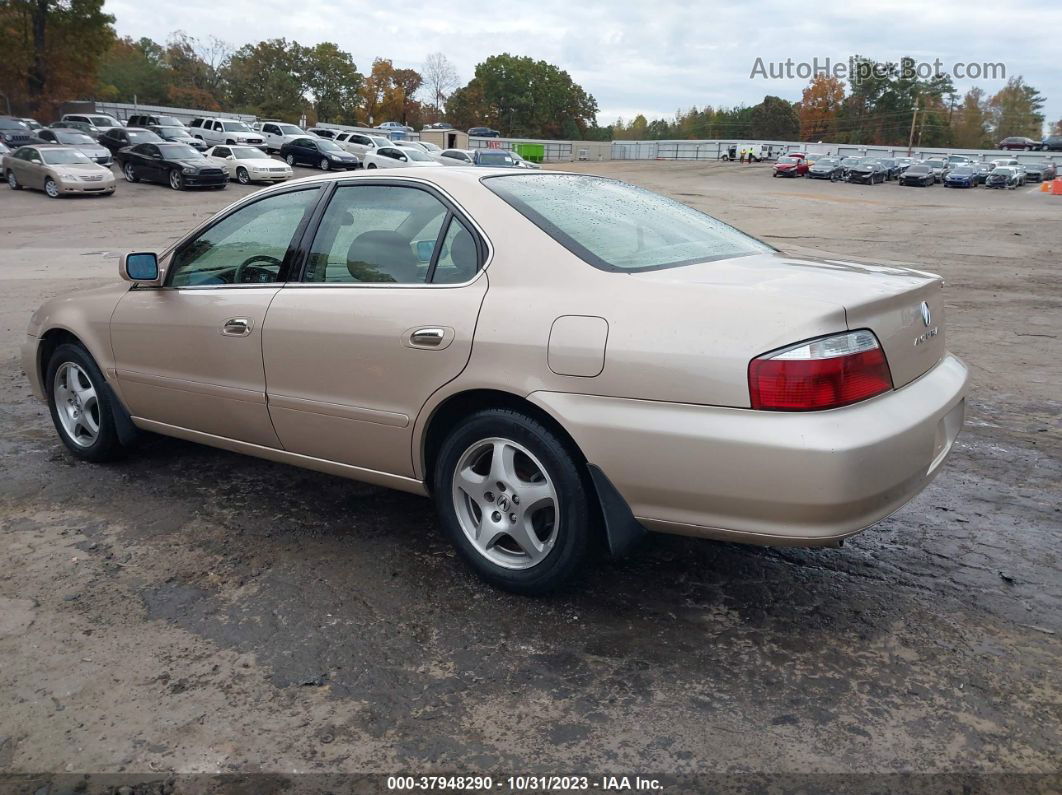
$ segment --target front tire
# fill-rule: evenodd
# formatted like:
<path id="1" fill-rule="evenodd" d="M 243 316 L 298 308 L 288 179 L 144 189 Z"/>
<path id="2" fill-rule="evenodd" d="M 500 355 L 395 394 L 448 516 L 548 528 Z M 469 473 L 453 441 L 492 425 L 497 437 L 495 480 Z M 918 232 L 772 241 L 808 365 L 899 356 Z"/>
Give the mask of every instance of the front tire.
<path id="1" fill-rule="evenodd" d="M 319 167 L 322 171 L 326 171 L 330 170 L 330 161 L 326 158 L 322 158 L 319 163 Z"/>
<path id="2" fill-rule="evenodd" d="M 68 343 L 59 346 L 49 360 L 45 382 L 48 393 L 48 403 L 53 422 L 62 442 L 79 459 L 98 463 L 116 459 L 122 454 L 123 448 L 117 434 L 111 402 L 111 393 L 105 387 L 105 381 L 98 367 L 85 348 L 78 344 Z"/>
<path id="3" fill-rule="evenodd" d="M 497 587 L 520 594 L 535 595 L 553 591 L 572 581 L 587 560 L 590 548 L 592 511 L 590 497 L 591 491 L 577 453 L 551 429 L 527 414 L 509 409 L 488 409 L 470 416 L 453 431 L 441 447 L 434 466 L 433 495 L 444 531 L 465 561 L 484 579 Z"/>
<path id="4" fill-rule="evenodd" d="M 239 167 L 236 174 L 237 180 L 240 184 L 247 185 L 251 182 L 248 171 L 243 167 Z"/>
<path id="5" fill-rule="evenodd" d="M 182 174 L 175 169 L 170 171 L 168 182 L 172 190 L 179 191 L 184 189 L 184 180 Z"/>
<path id="6" fill-rule="evenodd" d="M 365 167 L 368 169 L 376 169 L 377 165 L 374 163 L 370 163 Z"/>
<path id="7" fill-rule="evenodd" d="M 44 184 L 44 191 L 49 198 L 57 199 L 61 197 L 61 192 L 57 183 L 52 178 L 47 178 Z"/>

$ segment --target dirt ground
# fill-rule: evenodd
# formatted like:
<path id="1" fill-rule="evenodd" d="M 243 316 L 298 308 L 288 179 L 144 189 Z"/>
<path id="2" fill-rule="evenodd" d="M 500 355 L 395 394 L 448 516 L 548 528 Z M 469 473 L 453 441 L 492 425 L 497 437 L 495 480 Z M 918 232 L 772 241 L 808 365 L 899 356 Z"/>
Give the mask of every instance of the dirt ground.
<path id="1" fill-rule="evenodd" d="M 427 500 L 158 437 L 115 466 L 77 464 L 59 443 L 44 406 L 32 400 L 16 355 L 31 311 L 46 297 L 115 280 L 117 250 L 157 250 L 246 190 L 176 193 L 160 186 L 120 184 L 114 198 L 49 200 L 41 193 L 0 189 L 0 773 L 39 774 L 21 781 L 29 792 L 56 773 L 274 773 L 287 786 L 298 774 L 328 772 L 654 773 L 686 778 L 690 791 L 721 775 L 825 774 L 961 774 L 973 776 L 973 791 L 996 791 L 1004 774 L 1047 774 L 1009 780 L 1006 790 L 1048 791 L 1061 784 L 1062 712 L 1062 199 L 1037 192 L 925 189 L 772 179 L 768 165 L 616 162 L 577 166 L 661 190 L 787 250 L 911 264 L 947 277 L 948 346 L 970 365 L 973 377 L 967 426 L 942 474 L 921 497 L 882 523 L 835 550 L 766 549 L 657 535 L 628 562 L 597 564 L 574 592 L 536 601 L 494 591 L 470 575 L 440 538 Z"/>

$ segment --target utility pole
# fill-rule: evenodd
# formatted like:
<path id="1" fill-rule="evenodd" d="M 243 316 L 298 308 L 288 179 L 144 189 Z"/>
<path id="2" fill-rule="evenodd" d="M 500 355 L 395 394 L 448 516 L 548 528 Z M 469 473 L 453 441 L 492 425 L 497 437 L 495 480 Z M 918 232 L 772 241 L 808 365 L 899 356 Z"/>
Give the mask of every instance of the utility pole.
<path id="1" fill-rule="evenodd" d="M 918 104 L 916 100 L 910 131 L 907 157 L 911 157 L 913 149 L 914 136 L 916 121 L 918 114 Z"/>

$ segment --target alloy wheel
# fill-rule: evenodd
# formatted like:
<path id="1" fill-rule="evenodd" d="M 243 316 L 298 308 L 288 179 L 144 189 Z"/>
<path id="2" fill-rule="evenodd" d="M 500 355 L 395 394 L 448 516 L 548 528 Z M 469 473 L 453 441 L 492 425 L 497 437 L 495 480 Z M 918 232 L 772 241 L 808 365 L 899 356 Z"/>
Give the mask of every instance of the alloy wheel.
<path id="1" fill-rule="evenodd" d="M 290 166 L 294 166 L 295 164 L 295 160 L 294 155 L 290 154 L 288 155 L 287 155 L 285 159 L 288 165 Z"/>
<path id="2" fill-rule="evenodd" d="M 44 187 L 46 194 L 51 198 L 59 198 L 60 192 L 57 183 L 50 178 L 46 180 Z"/>
<path id="3" fill-rule="evenodd" d="M 540 462 L 527 448 L 509 439 L 494 437 L 475 442 L 459 458 L 452 480 L 452 498 L 457 518 L 463 532 L 476 551 L 490 562 L 508 569 L 529 569 L 542 562 L 554 548 L 560 521 L 558 495 L 549 474 Z"/>
<path id="4" fill-rule="evenodd" d="M 126 163 L 123 172 L 127 181 L 131 183 L 136 182 L 136 178 L 134 168 L 132 163 Z"/>
<path id="5" fill-rule="evenodd" d="M 319 164 L 321 170 L 328 171 L 330 168 L 330 161 L 326 158 L 322 158 Z"/>
<path id="6" fill-rule="evenodd" d="M 169 184 L 172 189 L 177 190 L 181 190 L 183 187 L 183 179 L 180 173 L 175 170 L 171 170 L 169 178 Z"/>
<path id="7" fill-rule="evenodd" d="M 248 171 L 244 168 L 240 167 L 237 171 L 237 179 L 239 183 L 245 185 L 250 183 L 250 179 Z"/>
<path id="8" fill-rule="evenodd" d="M 83 368 L 75 362 L 66 361 L 57 369 L 53 384 L 53 398 L 60 422 L 67 437 L 76 445 L 84 448 L 91 447 L 97 440 L 100 430 L 100 406 L 96 389 Z"/>
<path id="9" fill-rule="evenodd" d="M 19 186 L 17 179 L 13 171 L 9 171 L 7 175 L 7 182 L 10 188 L 14 190 L 18 190 Z"/>

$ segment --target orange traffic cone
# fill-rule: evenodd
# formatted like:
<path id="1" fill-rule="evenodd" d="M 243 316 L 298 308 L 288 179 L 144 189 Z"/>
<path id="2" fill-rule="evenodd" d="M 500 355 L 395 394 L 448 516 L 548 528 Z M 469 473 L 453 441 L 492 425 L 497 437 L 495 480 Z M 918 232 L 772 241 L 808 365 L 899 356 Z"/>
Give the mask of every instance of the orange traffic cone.
<path id="1" fill-rule="evenodd" d="M 1062 178 L 1055 178 L 1052 183 L 1052 195 L 1062 195 Z"/>
<path id="2" fill-rule="evenodd" d="M 1047 193 L 1051 193 L 1051 189 L 1052 181 L 1045 180 L 1040 183 L 1040 192 Z"/>

